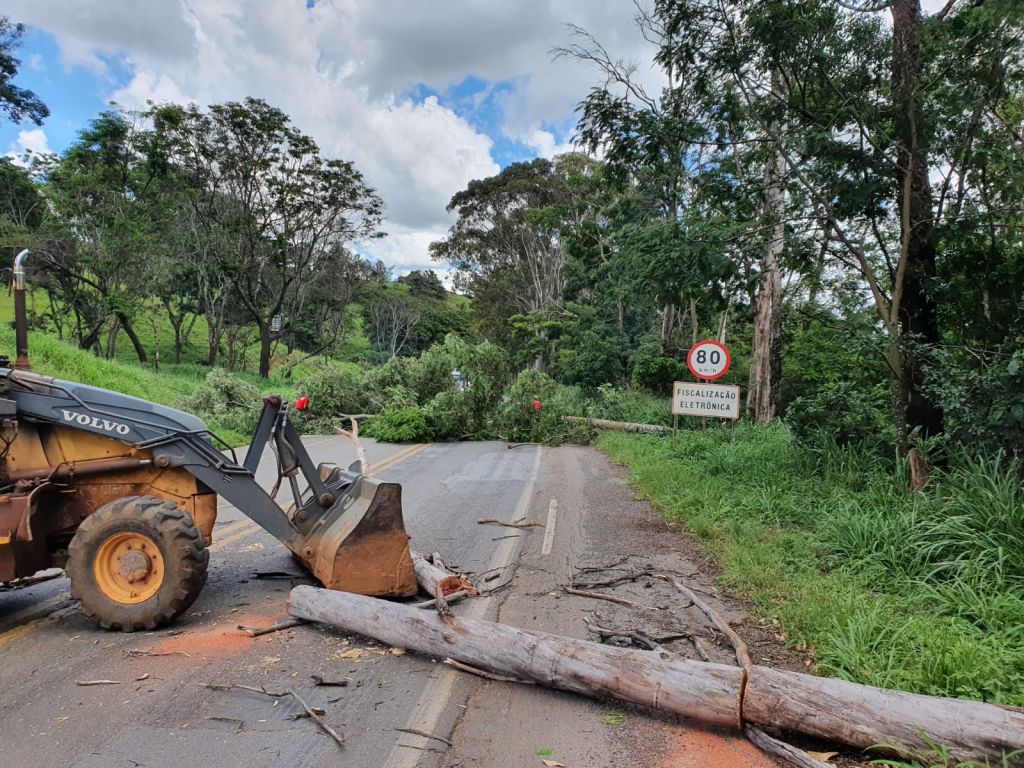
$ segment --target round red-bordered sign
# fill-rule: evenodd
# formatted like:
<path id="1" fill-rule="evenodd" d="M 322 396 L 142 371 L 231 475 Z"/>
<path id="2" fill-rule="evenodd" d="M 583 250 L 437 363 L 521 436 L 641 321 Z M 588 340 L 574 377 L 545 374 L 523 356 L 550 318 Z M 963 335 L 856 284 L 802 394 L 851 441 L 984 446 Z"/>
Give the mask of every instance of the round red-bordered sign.
<path id="1" fill-rule="evenodd" d="M 716 340 L 705 340 L 697 343 L 690 350 L 687 357 L 687 365 L 691 373 L 699 380 L 710 381 L 720 378 L 728 371 L 731 365 L 731 356 L 727 347 Z"/>

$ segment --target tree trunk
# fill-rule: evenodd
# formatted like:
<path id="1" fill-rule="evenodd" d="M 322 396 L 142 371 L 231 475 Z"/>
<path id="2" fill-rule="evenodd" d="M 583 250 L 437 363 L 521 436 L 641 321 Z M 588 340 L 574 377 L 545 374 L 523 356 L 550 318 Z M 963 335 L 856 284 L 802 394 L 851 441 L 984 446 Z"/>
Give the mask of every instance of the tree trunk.
<path id="1" fill-rule="evenodd" d="M 924 391 L 923 355 L 915 348 L 921 344 L 931 348 L 940 341 L 937 307 L 931 291 L 936 276 L 936 252 L 933 228 L 933 199 L 928 177 L 928 152 L 930 141 L 921 113 L 918 97 L 919 83 L 922 71 L 921 44 L 923 25 L 920 0 L 894 0 L 891 10 L 893 21 L 892 85 L 897 149 L 896 188 L 900 198 L 898 208 L 901 212 L 901 253 L 906 261 L 901 290 L 898 282 L 893 292 L 900 296 L 898 317 L 903 345 L 902 367 L 894 371 L 897 381 L 897 410 L 902 413 L 906 428 L 900 433 L 901 444 L 906 447 L 907 432 L 916 428 L 926 437 L 942 433 L 944 420 L 942 410 Z"/>
<path id="2" fill-rule="evenodd" d="M 141 364 L 146 364 L 148 361 L 147 353 L 144 346 L 135 331 L 129 318 L 125 312 L 117 312 L 116 315 L 129 338 Z"/>
<path id="3" fill-rule="evenodd" d="M 731 666 L 680 659 L 669 654 L 616 647 L 482 621 L 439 615 L 404 605 L 338 591 L 299 585 L 290 592 L 289 613 L 296 618 L 327 623 L 387 644 L 458 661 L 492 671 L 591 696 L 609 696 L 714 725 L 741 728 L 744 722 L 784 729 L 865 749 L 882 744 L 918 751 L 930 751 L 932 743 L 942 744 L 955 760 L 987 760 L 1024 747 L 1024 713 L 972 701 L 934 697 L 887 690 L 839 680 L 756 666 L 747 680 L 743 669 Z"/>
<path id="4" fill-rule="evenodd" d="M 658 313 L 661 315 L 661 330 L 660 334 L 661 342 L 662 354 L 665 355 L 669 354 L 671 347 L 671 337 L 675 322 L 675 308 L 673 304 L 669 303 Z"/>
<path id="5" fill-rule="evenodd" d="M 107 337 L 106 346 L 104 357 L 107 359 L 114 359 L 116 352 L 116 342 L 120 329 L 120 318 L 115 316 L 111 327 Z"/>
<path id="6" fill-rule="evenodd" d="M 784 181 L 786 169 L 786 159 L 781 147 L 765 168 L 765 218 L 772 223 L 771 235 L 761 263 L 762 275 L 757 301 L 747 400 L 748 415 L 757 423 L 767 423 L 778 417 L 780 406 L 779 380 L 781 376 L 781 283 L 778 263 L 785 246 L 785 227 L 784 223 L 785 203 Z M 773 128 L 776 141 L 782 142 L 784 129 L 776 124 Z"/>
<path id="7" fill-rule="evenodd" d="M 273 339 L 270 328 L 269 322 L 261 322 L 259 323 L 260 339 L 260 348 L 259 375 L 261 379 L 268 379 L 271 365 L 271 350 Z"/>
<path id="8" fill-rule="evenodd" d="M 671 428 L 666 426 L 640 423 L 624 422 L 573 416 L 561 416 L 563 422 L 570 423 L 580 423 L 585 424 L 594 428 L 605 429 L 609 429 L 621 431 L 643 433 L 653 433 L 670 432 Z"/>

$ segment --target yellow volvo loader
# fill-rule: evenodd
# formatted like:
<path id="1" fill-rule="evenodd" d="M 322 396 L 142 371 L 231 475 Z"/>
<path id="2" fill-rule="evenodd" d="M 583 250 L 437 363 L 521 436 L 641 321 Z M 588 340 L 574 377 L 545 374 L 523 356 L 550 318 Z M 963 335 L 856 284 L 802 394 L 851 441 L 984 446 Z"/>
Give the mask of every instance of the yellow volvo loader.
<path id="1" fill-rule="evenodd" d="M 364 477 L 358 462 L 346 470 L 331 464 L 314 466 L 289 418 L 288 404 L 275 396 L 267 397 L 254 436 L 242 460 L 196 416 L 98 387 L 63 381 L 31 373 L 28 362 L 24 264 L 28 251 L 22 251 L 15 260 L 13 279 L 17 357 L 14 365 L 0 356 L 0 584 L 63 566 L 84 612 L 106 628 L 130 631 L 156 628 L 173 620 L 193 603 L 205 583 L 218 494 L 282 542 L 326 587 L 377 596 L 406 596 L 416 593 L 416 584 L 401 507 L 401 486 Z M 276 454 L 279 481 L 287 477 L 294 501 L 286 513 L 253 477 L 268 441 Z"/>

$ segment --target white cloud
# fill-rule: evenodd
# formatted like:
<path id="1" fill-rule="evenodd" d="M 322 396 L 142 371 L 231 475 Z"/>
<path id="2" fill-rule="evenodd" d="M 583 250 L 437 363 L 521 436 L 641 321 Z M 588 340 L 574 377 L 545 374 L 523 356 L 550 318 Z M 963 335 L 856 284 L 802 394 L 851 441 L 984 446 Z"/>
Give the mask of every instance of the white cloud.
<path id="1" fill-rule="evenodd" d="M 7 156 L 13 159 L 16 164 L 26 167 L 31 166 L 35 156 L 51 154 L 51 149 L 45 132 L 41 127 L 19 131 L 17 138 L 7 147 Z"/>
<path id="2" fill-rule="evenodd" d="M 65 66 L 83 66 L 111 82 L 109 97 L 125 106 L 140 106 L 147 100 L 193 101 L 203 104 L 256 96 L 282 108 L 330 154 L 354 161 L 386 201 L 390 238 L 366 246 L 372 253 L 404 268 L 430 266 L 425 245 L 443 234 L 451 220 L 444 210 L 449 198 L 472 179 L 496 173 L 492 138 L 473 128 L 465 117 L 431 99 L 416 103 L 404 96 L 421 83 L 440 92 L 472 75 L 489 82 L 514 82 L 514 94 L 502 97 L 504 113 L 499 132 L 547 156 L 568 148 L 552 126 L 571 125 L 573 108 L 597 79 L 593 69 L 573 61 L 552 61 L 550 50 L 569 41 L 564 24 L 570 20 L 592 31 L 616 55 L 649 63 L 651 50 L 630 23 L 634 6 L 623 0 L 534 0 L 524 3 L 478 0 L 426 3 L 415 0 L 320 0 L 309 10 L 303 0 L 122 0 L 116 4 L 105 0 L 5 0 L 5 14 L 55 34 Z M 130 72 L 125 83 L 121 64 Z"/>

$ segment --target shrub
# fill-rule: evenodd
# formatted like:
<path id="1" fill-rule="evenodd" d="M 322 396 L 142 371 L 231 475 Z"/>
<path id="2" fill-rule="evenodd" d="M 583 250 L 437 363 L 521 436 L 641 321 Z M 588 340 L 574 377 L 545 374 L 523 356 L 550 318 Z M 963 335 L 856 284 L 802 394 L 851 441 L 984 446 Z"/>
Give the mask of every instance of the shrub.
<path id="1" fill-rule="evenodd" d="M 413 406 L 388 409 L 383 411 L 373 419 L 367 422 L 362 433 L 383 442 L 417 442 L 430 440 L 432 436 L 421 408 Z"/>
<path id="2" fill-rule="evenodd" d="M 638 355 L 634 360 L 632 379 L 633 386 L 638 389 L 660 395 L 670 395 L 674 381 L 682 379 L 686 371 L 685 365 L 672 357 L 648 355 Z"/>
<path id="3" fill-rule="evenodd" d="M 790 405 L 786 412 L 785 420 L 797 438 L 806 443 L 818 443 L 832 441 L 839 445 L 867 443 L 888 450 L 895 442 L 888 387 L 880 386 L 867 390 L 856 388 L 849 382 L 835 382 L 811 395 L 796 398 Z"/>
<path id="4" fill-rule="evenodd" d="M 423 409 L 424 417 L 434 440 L 442 441 L 481 436 L 479 432 L 474 432 L 474 422 L 469 399 L 464 393 L 456 390 L 449 390 L 438 393 Z"/>
<path id="5" fill-rule="evenodd" d="M 334 364 L 326 367 L 306 379 L 303 383 L 302 392 L 310 398 L 310 417 L 308 430 L 330 431 L 343 414 L 353 414 L 366 412 L 370 407 L 370 401 L 366 374 L 359 367 L 352 364 Z"/>
<path id="6" fill-rule="evenodd" d="M 586 400 L 577 388 L 560 385 L 545 373 L 532 369 L 527 369 L 518 375 L 499 411 L 498 426 L 501 436 L 510 441 L 549 442 L 588 442 L 594 431 L 584 425 L 564 423 L 561 417 L 565 415 L 579 415 L 585 413 Z M 540 409 L 535 408 L 534 400 L 540 403 Z"/>
<path id="7" fill-rule="evenodd" d="M 262 408 L 262 398 L 258 389 L 250 383 L 219 368 L 213 368 L 206 376 L 202 384 L 198 385 L 191 393 L 180 398 L 176 404 L 177 408 L 193 413 L 208 422 L 214 422 L 222 427 L 250 435 L 254 429 Z"/>

